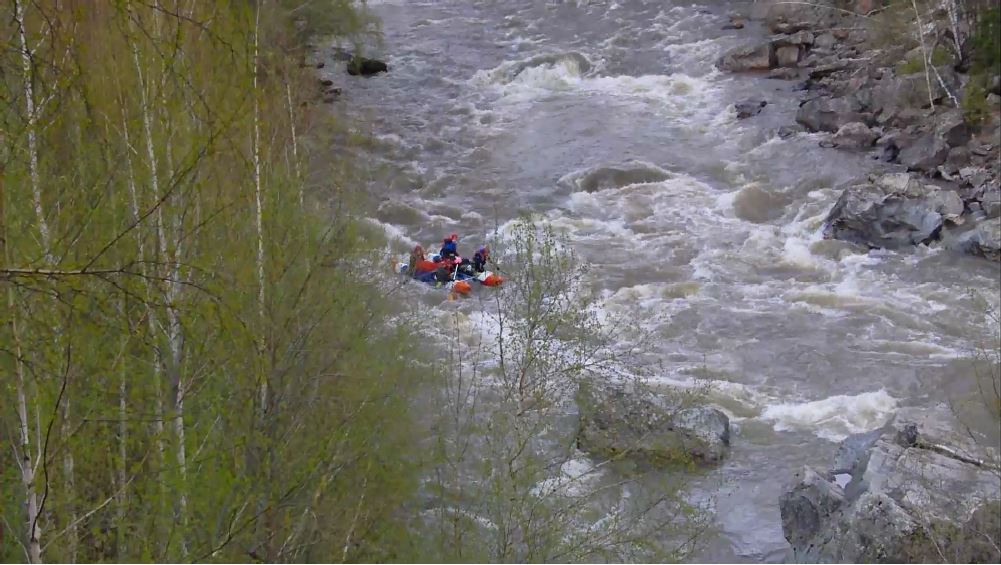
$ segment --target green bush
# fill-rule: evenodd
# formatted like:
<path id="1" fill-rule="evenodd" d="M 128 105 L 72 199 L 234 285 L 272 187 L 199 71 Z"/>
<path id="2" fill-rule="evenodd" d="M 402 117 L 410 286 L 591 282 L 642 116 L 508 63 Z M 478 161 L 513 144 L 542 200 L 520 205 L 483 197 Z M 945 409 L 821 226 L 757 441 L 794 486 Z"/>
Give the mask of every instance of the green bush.
<path id="1" fill-rule="evenodd" d="M 995 7 L 987 10 L 981 15 L 976 32 L 972 40 L 972 72 L 976 75 L 986 74 L 991 75 L 998 74 L 1001 69 L 1001 22 L 1001 8 Z"/>

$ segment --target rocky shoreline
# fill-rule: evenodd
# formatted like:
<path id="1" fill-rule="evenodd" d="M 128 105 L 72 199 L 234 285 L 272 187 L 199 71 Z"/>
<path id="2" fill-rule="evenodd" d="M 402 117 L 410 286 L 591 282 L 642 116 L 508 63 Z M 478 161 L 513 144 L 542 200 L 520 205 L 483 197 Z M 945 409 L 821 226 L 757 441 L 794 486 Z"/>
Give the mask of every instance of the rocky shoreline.
<path id="1" fill-rule="evenodd" d="M 947 43 L 951 30 L 931 19 L 924 34 L 931 46 L 908 48 L 907 44 L 876 47 L 872 0 L 857 0 L 849 11 L 833 0 L 805 3 L 764 0 L 755 3 L 750 13 L 733 16 L 726 29 L 742 30 L 744 17 L 760 20 L 772 35 L 764 40 L 752 41 L 725 54 L 716 63 L 720 70 L 767 73 L 769 78 L 798 81 L 803 98 L 794 123 L 780 129 L 779 136 L 787 137 L 803 131 L 826 134 L 820 144 L 833 150 L 865 152 L 895 174 L 862 179 L 847 188 L 825 223 L 825 235 L 873 248 L 898 248 L 910 245 L 938 245 L 1001 262 L 1001 152 L 1001 84 L 996 70 L 989 78 L 988 92 L 976 91 L 966 61 L 949 60 L 938 45 Z M 748 118 L 760 112 L 764 105 L 755 100 L 738 105 L 738 118 Z M 934 52 L 926 73 L 924 51 Z M 971 117 L 971 104 L 981 112 Z"/>
<path id="2" fill-rule="evenodd" d="M 997 563 L 1001 557 L 997 544 L 1001 521 L 1001 490 L 997 454 L 986 452 L 992 459 L 981 459 L 986 451 L 977 443 L 951 430 L 961 428 L 957 421 L 947 428 L 950 414 L 936 414 L 933 418 L 925 412 L 901 411 L 883 428 L 847 437 L 840 445 L 829 470 L 820 471 L 806 466 L 797 473 L 779 503 L 784 534 L 792 546 L 796 562 L 910 563 L 914 562 Z"/>

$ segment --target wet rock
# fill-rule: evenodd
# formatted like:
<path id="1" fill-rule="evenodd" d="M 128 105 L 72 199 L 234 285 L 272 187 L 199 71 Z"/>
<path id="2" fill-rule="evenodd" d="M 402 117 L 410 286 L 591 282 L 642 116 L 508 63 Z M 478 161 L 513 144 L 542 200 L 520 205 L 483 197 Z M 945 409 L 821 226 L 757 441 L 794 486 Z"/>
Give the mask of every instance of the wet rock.
<path id="1" fill-rule="evenodd" d="M 850 122 L 838 129 L 833 138 L 833 142 L 839 147 L 848 148 L 866 148 L 872 146 L 879 136 L 878 134 L 863 123 L 859 122 Z"/>
<path id="2" fill-rule="evenodd" d="M 767 104 L 767 102 L 763 100 L 748 100 L 746 101 L 735 104 L 736 115 L 738 119 L 745 119 L 759 114 Z"/>
<path id="3" fill-rule="evenodd" d="M 348 62 L 347 69 L 348 74 L 355 76 L 369 76 L 381 73 L 388 72 L 388 67 L 386 63 L 378 60 L 361 57 L 355 57 Z"/>
<path id="4" fill-rule="evenodd" d="M 975 228 L 966 234 L 961 243 L 963 250 L 969 253 L 997 262 L 1001 261 L 1001 217 L 994 217 L 979 221 Z"/>
<path id="5" fill-rule="evenodd" d="M 760 44 L 744 46 L 733 49 L 725 54 L 717 60 L 716 65 L 719 69 L 734 72 L 739 72 L 761 70 L 767 70 L 775 66 L 775 50 L 769 42 Z"/>
<path id="6" fill-rule="evenodd" d="M 776 64 L 780 67 L 796 67 L 799 61 L 800 53 L 800 47 L 793 45 L 778 47 L 775 51 L 775 58 Z"/>
<path id="7" fill-rule="evenodd" d="M 840 71 L 847 69 L 850 65 L 844 61 L 832 61 L 819 64 L 810 71 L 810 78 L 814 80 L 820 80 Z"/>
<path id="8" fill-rule="evenodd" d="M 783 20 L 772 20 L 769 25 L 769 29 L 772 33 L 783 34 L 793 34 L 811 28 L 811 23 L 807 21 L 795 22 L 791 23 Z"/>
<path id="9" fill-rule="evenodd" d="M 834 468 L 825 474 L 806 467 L 797 473 L 779 502 L 783 531 L 794 552 L 794 562 L 907 563 L 937 561 L 946 556 L 950 562 L 998 562 L 999 555 L 997 545 L 1001 523 L 999 500 L 1001 485 L 988 460 L 997 455 L 981 448 L 923 414 L 902 412 L 881 429 L 848 438 L 842 442 Z"/>
<path id="10" fill-rule="evenodd" d="M 788 34 L 779 35 L 771 39 L 772 45 L 776 48 L 787 46 L 799 46 L 804 45 L 808 46 L 814 44 L 814 35 L 809 31 L 804 30 Z"/>
<path id="11" fill-rule="evenodd" d="M 334 61 L 341 61 L 345 62 L 350 61 L 355 57 L 351 52 L 340 47 L 332 47 L 333 56 Z"/>
<path id="12" fill-rule="evenodd" d="M 963 201 L 956 192 L 925 184 L 904 172 L 870 177 L 868 182 L 846 188 L 824 222 L 824 236 L 878 248 L 888 248 L 892 249 L 929 242 L 937 238 L 945 222 L 957 220 L 964 210 Z"/>
<path id="13" fill-rule="evenodd" d="M 935 171 L 938 166 L 945 162 L 950 148 L 943 138 L 935 133 L 927 133 L 920 137 L 912 143 L 901 149 L 898 158 L 899 162 L 906 166 L 909 170 L 927 172 Z"/>
<path id="14" fill-rule="evenodd" d="M 777 130 L 777 136 L 782 139 L 786 139 L 804 131 L 805 131 L 801 126 L 797 125 L 788 125 L 782 126 Z"/>
<path id="15" fill-rule="evenodd" d="M 795 68 L 779 68 L 771 70 L 767 75 L 768 79 L 793 80 L 799 78 L 800 71 Z"/>
<path id="16" fill-rule="evenodd" d="M 801 124 L 809 131 L 815 132 L 820 131 L 835 132 L 847 123 L 866 121 L 861 113 L 861 108 L 857 101 L 849 97 L 835 98 L 823 97 L 809 100 L 802 104 L 796 114 L 796 122 Z"/>
<path id="17" fill-rule="evenodd" d="M 577 398 L 580 415 L 578 444 L 581 449 L 601 457 L 627 456 L 650 462 L 677 462 L 691 460 L 706 463 L 719 462 L 727 453 L 729 446 L 729 422 L 725 414 L 713 408 L 704 406 L 687 406 L 682 397 L 657 394 L 637 386 L 624 386 L 593 382 L 581 383 Z"/>
<path id="18" fill-rule="evenodd" d="M 745 28 L 745 19 L 731 15 L 729 23 L 725 24 L 722 28 L 724 30 L 739 30 Z"/>
<path id="19" fill-rule="evenodd" d="M 582 191 L 590 193 L 611 188 L 618 188 L 632 184 L 661 182 L 670 178 L 670 173 L 650 163 L 635 160 L 613 165 L 601 165 L 570 173 L 560 178 L 557 182 L 558 186 L 571 191 Z"/>

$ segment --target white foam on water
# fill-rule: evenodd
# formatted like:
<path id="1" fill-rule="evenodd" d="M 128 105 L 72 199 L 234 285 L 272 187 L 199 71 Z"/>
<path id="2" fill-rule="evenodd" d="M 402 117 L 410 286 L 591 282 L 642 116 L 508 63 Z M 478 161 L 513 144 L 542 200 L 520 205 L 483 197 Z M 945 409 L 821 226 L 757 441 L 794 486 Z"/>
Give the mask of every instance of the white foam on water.
<path id="1" fill-rule="evenodd" d="M 590 459 L 582 454 L 572 458 L 563 463 L 555 476 L 545 479 L 531 489 L 532 495 L 540 498 L 554 495 L 561 496 L 579 496 L 587 492 L 591 484 L 604 472 L 598 469 Z"/>
<path id="2" fill-rule="evenodd" d="M 409 237 L 398 227 L 392 224 L 386 223 L 374 218 L 365 218 L 364 221 L 382 230 L 390 245 L 395 244 L 401 244 L 410 249 L 419 243 Z"/>
<path id="3" fill-rule="evenodd" d="M 897 408 L 898 400 L 892 396 L 884 389 L 855 395 L 838 395 L 814 401 L 775 404 L 767 406 L 761 414 L 761 419 L 772 422 L 775 431 L 785 431 L 798 430 L 809 431 L 822 438 L 832 441 L 839 441 L 851 434 L 865 432 L 883 425 Z"/>

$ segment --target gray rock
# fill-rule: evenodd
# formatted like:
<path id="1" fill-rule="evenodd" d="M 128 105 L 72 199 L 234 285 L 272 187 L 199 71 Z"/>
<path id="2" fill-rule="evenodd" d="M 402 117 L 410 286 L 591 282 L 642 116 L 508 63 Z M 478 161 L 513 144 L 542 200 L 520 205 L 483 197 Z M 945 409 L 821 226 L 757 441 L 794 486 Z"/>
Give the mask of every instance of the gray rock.
<path id="1" fill-rule="evenodd" d="M 1001 261 L 1001 217 L 996 217 L 981 220 L 974 229 L 967 233 L 961 243 L 963 249 L 968 253 L 997 262 Z"/>
<path id="2" fill-rule="evenodd" d="M 775 63 L 780 67 L 796 67 L 799 61 L 800 53 L 800 47 L 795 45 L 786 45 L 775 49 Z"/>
<path id="3" fill-rule="evenodd" d="M 926 172 L 934 171 L 940 165 L 946 161 L 950 147 L 937 133 L 927 133 L 912 143 L 902 148 L 898 157 L 899 162 L 911 170 Z"/>
<path id="4" fill-rule="evenodd" d="M 714 408 L 703 406 L 688 406 L 682 398 L 659 394 L 637 387 L 629 391 L 627 387 L 605 383 L 589 382 L 581 384 L 577 397 L 580 419 L 578 444 L 581 449 L 601 457 L 626 456 L 656 463 L 673 462 L 692 460 L 705 463 L 714 463 L 722 460 L 729 448 L 729 421 L 725 414 Z"/>
<path id="5" fill-rule="evenodd" d="M 1001 190 L 996 184 L 991 188 L 985 190 L 980 200 L 981 205 L 988 218 L 994 218 L 1001 217 Z"/>
<path id="6" fill-rule="evenodd" d="M 970 141 L 973 131 L 971 127 L 965 120 L 962 110 L 955 109 L 947 112 L 939 118 L 939 122 L 936 128 L 936 133 L 951 147 L 957 147 L 965 145 Z"/>
<path id="7" fill-rule="evenodd" d="M 882 114 L 880 120 L 889 121 L 901 115 L 907 108 L 912 110 L 930 107 L 930 99 L 937 103 L 947 96 L 946 92 L 933 74 L 931 78 L 931 97 L 929 97 L 928 81 L 926 75 L 922 72 L 908 75 L 896 76 L 885 74 L 872 89 L 871 111 Z M 937 69 L 952 93 L 957 92 L 960 84 L 959 76 L 949 67 L 941 67 Z"/>
<path id="8" fill-rule="evenodd" d="M 930 242 L 938 237 L 940 231 L 947 220 L 954 221 L 962 214 L 964 207 L 962 200 L 956 192 L 925 184 L 905 173 L 897 173 L 870 178 L 868 183 L 860 184 L 846 188 L 825 220 L 824 238 L 844 240 L 877 248 L 898 248 Z"/>
<path id="9" fill-rule="evenodd" d="M 768 79 L 793 80 L 799 78 L 800 71 L 795 68 L 778 68 L 771 70 L 767 75 Z"/>
<path id="10" fill-rule="evenodd" d="M 765 70 L 772 68 L 775 64 L 775 50 L 769 42 L 760 44 L 734 48 L 717 60 L 716 65 L 719 69 L 734 72 Z"/>
<path id="11" fill-rule="evenodd" d="M 763 100 L 749 100 L 735 104 L 735 108 L 738 119 L 745 119 L 751 117 L 760 113 L 767 104 L 767 102 Z"/>
<path id="12" fill-rule="evenodd" d="M 989 87 L 989 92 L 997 95 L 1001 95 L 1001 75 L 995 75 L 992 79 L 990 89 Z"/>
<path id="13" fill-rule="evenodd" d="M 824 32 L 817 35 L 814 40 L 814 49 L 820 49 L 829 50 L 833 48 L 837 42 L 837 41 L 833 34 L 829 32 Z"/>
<path id="14" fill-rule="evenodd" d="M 777 136 L 781 139 L 786 139 L 804 131 L 802 127 L 798 125 L 786 125 L 780 127 L 777 131 Z"/>
<path id="15" fill-rule="evenodd" d="M 867 148 L 873 145 L 879 135 L 863 123 L 859 122 L 850 122 L 838 129 L 833 138 L 834 143 L 839 147 L 852 148 Z"/>
<path id="16" fill-rule="evenodd" d="M 809 131 L 815 132 L 820 131 L 835 132 L 846 124 L 853 122 L 866 122 L 861 112 L 861 108 L 857 101 L 850 97 L 834 98 L 821 97 L 806 101 L 797 111 L 796 122 L 802 124 Z"/>
<path id="17" fill-rule="evenodd" d="M 941 415 L 930 418 L 925 413 L 899 413 L 890 424 L 879 430 L 846 438 L 839 448 L 835 468 L 827 475 L 848 472 L 852 478 L 844 489 L 808 467 L 798 472 L 779 502 L 783 531 L 794 550 L 794 561 L 876 563 L 945 561 L 954 562 L 998 562 L 997 544 L 1001 522 L 1001 483 L 992 469 L 992 459 L 986 462 L 981 457 L 996 457 L 996 453 L 981 448 L 958 433 L 941 427 Z"/>
<path id="18" fill-rule="evenodd" d="M 814 41 L 814 35 L 809 31 L 801 30 L 794 33 L 784 34 L 776 36 L 771 39 L 772 45 L 776 48 L 787 46 L 813 45 Z"/>
<path id="19" fill-rule="evenodd" d="M 745 28 L 745 19 L 735 16 L 731 16 L 729 23 L 724 25 L 722 28 L 724 30 L 739 30 Z"/>
<path id="20" fill-rule="evenodd" d="M 779 504 L 783 530 L 787 539 L 794 548 L 808 545 L 810 541 L 820 533 L 822 527 L 831 520 L 831 516 L 840 509 L 844 501 L 844 493 L 838 485 L 830 482 L 808 467 L 805 467 L 794 476 L 790 488 L 781 495 Z"/>
<path id="21" fill-rule="evenodd" d="M 363 57 L 354 57 L 347 64 L 347 73 L 354 76 L 370 76 L 382 73 L 388 72 L 388 67 L 386 63 L 375 59 L 371 59 Z"/>

